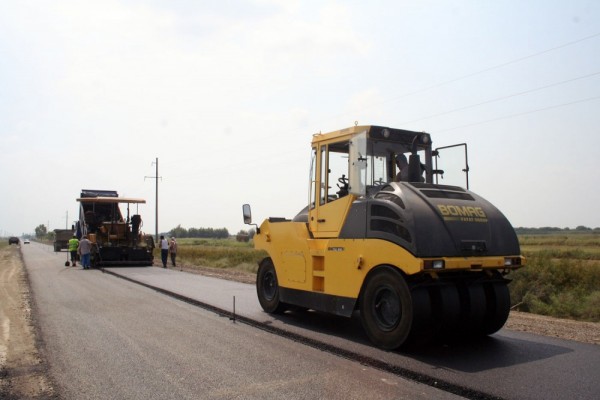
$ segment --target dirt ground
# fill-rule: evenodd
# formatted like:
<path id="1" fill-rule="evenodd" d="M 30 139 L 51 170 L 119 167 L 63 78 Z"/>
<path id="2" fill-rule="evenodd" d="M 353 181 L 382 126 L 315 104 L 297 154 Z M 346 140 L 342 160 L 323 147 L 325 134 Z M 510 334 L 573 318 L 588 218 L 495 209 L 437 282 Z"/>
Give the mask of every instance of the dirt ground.
<path id="1" fill-rule="evenodd" d="M 40 355 L 39 350 L 41 345 L 40 336 L 32 319 L 29 286 L 19 250 L 15 245 L 0 249 L 0 322 L 0 399 L 12 400 L 23 399 L 54 399 L 58 398 L 48 372 L 46 361 Z M 565 320 L 517 312 L 512 312 L 505 328 L 513 330 L 527 332 L 600 345 L 600 323 L 590 323 Z M 202 275 L 248 283 L 255 283 L 255 277 L 253 273 L 183 265 L 177 269 Z"/>
<path id="2" fill-rule="evenodd" d="M 29 287 L 19 250 L 15 245 L 0 249 L 0 395 L 0 399 L 51 399 L 56 398 L 54 389 L 47 372 L 47 366 L 38 351 L 40 345 L 38 341 L 39 335 L 35 330 L 31 315 L 31 308 Z"/>

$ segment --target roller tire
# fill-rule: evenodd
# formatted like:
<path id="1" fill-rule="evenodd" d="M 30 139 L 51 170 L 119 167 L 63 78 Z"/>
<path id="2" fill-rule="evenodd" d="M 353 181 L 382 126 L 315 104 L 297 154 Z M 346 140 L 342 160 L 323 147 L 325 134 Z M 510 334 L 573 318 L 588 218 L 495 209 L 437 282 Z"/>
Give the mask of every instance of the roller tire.
<path id="1" fill-rule="evenodd" d="M 428 344 L 435 336 L 436 332 L 436 328 L 433 317 L 433 306 L 430 291 L 428 288 L 423 287 L 411 289 L 411 293 L 413 310 L 413 321 L 410 335 L 406 344 L 417 345 Z"/>
<path id="2" fill-rule="evenodd" d="M 456 285 L 445 285 L 435 289 L 432 293 L 433 295 L 433 317 L 436 322 L 436 336 L 441 341 L 445 341 L 447 337 L 452 337 L 456 336 L 459 328 L 460 318 L 460 310 L 461 310 L 459 294 Z"/>
<path id="3" fill-rule="evenodd" d="M 360 304 L 361 323 L 368 337 L 374 344 L 383 349 L 390 350 L 396 349 L 403 345 L 410 335 L 413 319 L 413 308 L 410 290 L 406 282 L 400 273 L 389 268 L 384 268 L 375 272 L 366 283 Z"/>
<path id="4" fill-rule="evenodd" d="M 462 337 L 469 337 L 480 336 L 483 329 L 484 319 L 486 314 L 487 304 L 485 292 L 482 285 L 477 283 L 469 284 L 460 283 L 458 286 L 461 299 L 461 312 L 459 334 Z"/>
<path id="5" fill-rule="evenodd" d="M 259 302 L 264 311 L 274 314 L 283 313 L 286 309 L 285 304 L 280 301 L 279 292 L 279 288 L 276 271 L 273 262 L 269 257 L 261 261 L 257 274 L 257 280 L 256 285 Z"/>
<path id="6" fill-rule="evenodd" d="M 485 290 L 487 301 L 487 308 L 482 330 L 482 335 L 490 335 L 501 329 L 507 321 L 510 311 L 510 295 L 508 287 L 505 282 L 498 282 L 486 285 L 485 286 Z"/>

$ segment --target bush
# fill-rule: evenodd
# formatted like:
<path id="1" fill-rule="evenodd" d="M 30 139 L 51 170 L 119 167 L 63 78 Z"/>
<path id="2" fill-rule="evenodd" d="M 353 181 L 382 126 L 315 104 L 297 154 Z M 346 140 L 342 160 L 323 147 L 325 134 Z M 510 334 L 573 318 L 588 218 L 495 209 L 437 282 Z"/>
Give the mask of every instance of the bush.
<path id="1" fill-rule="evenodd" d="M 527 254 L 528 261 L 527 265 L 509 276 L 513 281 L 509 286 L 511 293 L 512 303 L 518 305 L 519 310 L 562 318 L 569 318 L 596 322 L 600 322 L 600 268 L 596 262 L 583 259 L 571 258 L 566 253 L 564 258 L 556 258 L 552 251 Z"/>

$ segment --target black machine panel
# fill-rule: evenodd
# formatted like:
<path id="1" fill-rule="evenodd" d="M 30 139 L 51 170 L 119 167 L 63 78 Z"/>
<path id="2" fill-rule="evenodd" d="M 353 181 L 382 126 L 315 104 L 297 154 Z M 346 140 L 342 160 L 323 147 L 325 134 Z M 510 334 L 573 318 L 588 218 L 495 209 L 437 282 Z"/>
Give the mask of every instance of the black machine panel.
<path id="1" fill-rule="evenodd" d="M 518 239 L 511 225 L 504 215 L 489 202 L 472 192 L 458 187 L 428 184 L 412 184 L 403 182 L 390 184 L 371 197 L 354 202 L 340 234 L 340 238 L 358 238 L 362 237 L 377 238 L 391 241 L 405 248 L 417 257 L 493 256 L 511 254 L 520 254 Z"/>

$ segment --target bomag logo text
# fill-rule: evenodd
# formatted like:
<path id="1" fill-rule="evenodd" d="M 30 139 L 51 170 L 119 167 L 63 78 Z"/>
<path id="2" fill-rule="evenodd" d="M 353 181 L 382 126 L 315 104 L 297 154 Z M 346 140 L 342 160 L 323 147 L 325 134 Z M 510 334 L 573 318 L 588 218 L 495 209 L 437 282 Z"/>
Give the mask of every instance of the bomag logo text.
<path id="1" fill-rule="evenodd" d="M 443 217 L 445 221 L 477 222 L 487 222 L 487 216 L 484 211 L 481 207 L 464 206 L 444 205 L 437 205 L 438 209 Z"/>

